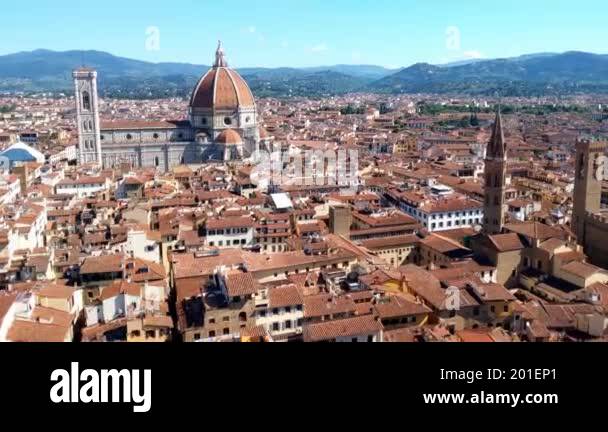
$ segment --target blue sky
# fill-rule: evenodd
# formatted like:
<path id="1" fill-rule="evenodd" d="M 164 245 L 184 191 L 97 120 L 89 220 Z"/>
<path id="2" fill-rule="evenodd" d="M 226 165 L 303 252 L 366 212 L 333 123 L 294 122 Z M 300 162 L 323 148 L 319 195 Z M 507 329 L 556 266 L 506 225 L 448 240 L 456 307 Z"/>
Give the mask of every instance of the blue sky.
<path id="1" fill-rule="evenodd" d="M 494 58 L 541 52 L 561 52 L 571 50 L 608 53 L 608 2 L 604 0 L 506 0 L 502 1 L 472 0 L 173 0 L 108 0 L 96 2 L 77 0 L 31 0 L 2 7 L 2 24 L 0 28 L 0 55 L 42 48 L 55 50 L 96 49 L 127 57 L 151 61 L 171 61 L 210 64 L 218 38 L 223 40 L 229 63 L 236 67 L 262 66 L 267 67 L 289 66 L 298 67 L 340 64 L 374 64 L 391 67 L 408 66 L 417 62 L 442 63 L 474 57 Z M 151 43 L 147 35 L 154 34 L 158 28 L 159 44 Z"/>

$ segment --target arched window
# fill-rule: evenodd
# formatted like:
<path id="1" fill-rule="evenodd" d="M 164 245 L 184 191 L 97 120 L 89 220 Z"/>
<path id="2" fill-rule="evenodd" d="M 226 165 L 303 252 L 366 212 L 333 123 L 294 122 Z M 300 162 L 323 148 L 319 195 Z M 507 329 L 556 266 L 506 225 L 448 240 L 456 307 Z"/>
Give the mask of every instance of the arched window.
<path id="1" fill-rule="evenodd" d="M 89 131 L 92 131 L 93 129 L 93 124 L 92 120 L 89 120 L 88 124 L 89 126 Z"/>
<path id="2" fill-rule="evenodd" d="M 86 91 L 84 91 L 82 94 L 82 106 L 83 110 L 91 111 L 91 107 L 90 94 Z"/>
<path id="3" fill-rule="evenodd" d="M 155 157 L 155 166 L 158 167 L 159 167 L 160 163 L 159 157 Z"/>

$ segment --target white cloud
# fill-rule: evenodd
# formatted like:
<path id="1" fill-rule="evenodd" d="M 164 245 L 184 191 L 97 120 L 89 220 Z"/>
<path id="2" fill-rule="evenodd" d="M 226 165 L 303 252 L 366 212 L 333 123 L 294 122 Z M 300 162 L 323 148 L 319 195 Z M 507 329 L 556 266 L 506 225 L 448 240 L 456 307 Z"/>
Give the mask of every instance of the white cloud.
<path id="1" fill-rule="evenodd" d="M 256 33 L 257 30 L 255 26 L 249 26 L 247 29 L 248 32 L 254 34 L 252 33 Z"/>
<path id="2" fill-rule="evenodd" d="M 484 58 L 484 56 L 481 52 L 474 50 L 469 50 L 471 51 L 467 51 L 463 52 L 464 57 L 468 59 L 480 59 Z"/>
<path id="3" fill-rule="evenodd" d="M 309 51 L 315 53 L 319 53 L 328 51 L 329 48 L 328 47 L 325 43 L 320 43 L 309 48 Z"/>

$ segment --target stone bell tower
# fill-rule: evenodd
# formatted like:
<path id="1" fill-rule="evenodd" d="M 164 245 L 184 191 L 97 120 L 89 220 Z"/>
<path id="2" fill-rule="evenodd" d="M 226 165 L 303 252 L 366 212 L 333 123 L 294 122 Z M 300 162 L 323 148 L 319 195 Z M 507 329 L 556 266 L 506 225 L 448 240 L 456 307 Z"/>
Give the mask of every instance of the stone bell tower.
<path id="1" fill-rule="evenodd" d="M 80 68 L 73 71 L 73 75 L 75 86 L 75 97 L 77 117 L 78 133 L 78 151 L 80 164 L 96 164 L 102 167 L 102 159 L 100 127 L 98 104 L 97 77 L 97 72 L 89 68 Z"/>
<path id="2" fill-rule="evenodd" d="M 505 195 L 507 183 L 507 149 L 504 134 L 500 109 L 498 109 L 491 139 L 488 144 L 485 162 L 485 189 L 484 222 L 483 227 L 486 234 L 493 235 L 501 233 L 505 222 Z"/>
<path id="3" fill-rule="evenodd" d="M 577 140 L 576 145 L 575 187 L 573 197 L 573 210 L 572 227 L 576 234 L 579 244 L 586 245 L 587 235 L 586 228 L 587 214 L 591 215 L 599 212 L 601 208 L 601 203 L 603 172 L 601 162 L 608 144 L 603 141 L 585 138 Z"/>

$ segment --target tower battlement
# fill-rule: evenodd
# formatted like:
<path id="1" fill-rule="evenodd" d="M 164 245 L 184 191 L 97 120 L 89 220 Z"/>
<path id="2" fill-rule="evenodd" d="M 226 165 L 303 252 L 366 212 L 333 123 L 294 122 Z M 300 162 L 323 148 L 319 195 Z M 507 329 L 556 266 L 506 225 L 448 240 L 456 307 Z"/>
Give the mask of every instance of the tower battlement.
<path id="1" fill-rule="evenodd" d="M 75 69 L 72 74 L 72 75 L 74 79 L 88 79 L 97 78 L 97 71 L 91 68 L 84 67 L 80 67 L 82 68 Z"/>
<path id="2" fill-rule="evenodd" d="M 608 141 L 598 139 L 590 137 L 584 137 L 576 140 L 576 145 L 575 143 L 576 148 L 583 151 L 596 152 L 601 152 L 605 151 L 608 147 Z"/>

